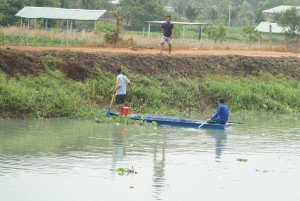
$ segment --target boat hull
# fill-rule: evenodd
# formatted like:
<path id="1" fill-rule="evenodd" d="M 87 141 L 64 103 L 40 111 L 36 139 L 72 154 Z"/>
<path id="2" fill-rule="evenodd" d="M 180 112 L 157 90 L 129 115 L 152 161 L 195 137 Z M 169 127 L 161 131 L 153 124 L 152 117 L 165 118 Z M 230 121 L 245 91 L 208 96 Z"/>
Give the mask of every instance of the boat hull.
<path id="1" fill-rule="evenodd" d="M 201 126 L 200 128 L 206 129 L 218 129 L 223 130 L 227 127 L 231 126 L 232 125 L 231 123 L 223 124 L 216 124 L 206 123 L 203 121 L 196 120 L 190 119 L 177 118 L 160 116 L 147 116 L 135 114 L 132 114 L 127 116 L 134 120 L 140 120 L 145 121 L 149 123 L 151 123 L 155 122 L 159 125 L 165 125 L 178 127 L 195 128 L 199 128 Z M 111 115 L 114 116 L 118 116 L 118 114 L 116 113 L 111 112 Z"/>

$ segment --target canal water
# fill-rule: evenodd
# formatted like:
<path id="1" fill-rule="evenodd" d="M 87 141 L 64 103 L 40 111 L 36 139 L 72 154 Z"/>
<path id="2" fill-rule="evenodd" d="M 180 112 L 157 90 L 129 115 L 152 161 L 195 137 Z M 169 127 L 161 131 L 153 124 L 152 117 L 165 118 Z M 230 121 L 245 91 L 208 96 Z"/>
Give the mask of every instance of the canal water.
<path id="1" fill-rule="evenodd" d="M 263 118 L 257 117 L 251 120 L 245 120 L 244 124 L 236 125 L 226 131 L 181 128 L 162 126 L 144 125 L 100 124 L 92 121 L 60 119 L 39 121 L 27 120 L 0 120 L 0 201 L 127 201 L 150 201 L 155 200 L 178 201 L 197 201 L 201 200 L 210 201 L 251 201 L 255 200 L 264 201 L 300 201 L 300 124 L 298 118 Z M 134 170 L 136 174 L 128 172 L 123 175 L 119 174 L 117 168 Z"/>

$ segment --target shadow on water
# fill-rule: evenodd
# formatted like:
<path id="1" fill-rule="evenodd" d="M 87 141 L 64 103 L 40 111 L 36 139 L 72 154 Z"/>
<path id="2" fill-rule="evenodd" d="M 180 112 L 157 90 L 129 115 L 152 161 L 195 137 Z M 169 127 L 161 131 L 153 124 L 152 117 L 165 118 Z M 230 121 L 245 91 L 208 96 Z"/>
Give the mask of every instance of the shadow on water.
<path id="1" fill-rule="evenodd" d="M 151 152 L 153 159 L 152 158 L 153 164 L 153 174 L 152 178 L 153 184 L 152 183 L 153 191 L 153 198 L 156 200 L 162 200 L 162 195 L 164 191 L 165 185 L 165 165 L 166 157 L 167 137 L 165 133 L 158 134 L 159 137 L 152 138 L 148 139 L 151 141 Z M 112 168 L 113 170 L 119 167 L 120 164 L 125 160 L 127 147 L 126 142 L 127 138 L 131 131 L 127 130 L 125 126 L 118 126 L 113 129 L 112 134 L 112 147 L 113 151 L 112 156 Z M 112 173 L 114 178 L 115 173 Z"/>
<path id="2" fill-rule="evenodd" d="M 162 200 L 162 194 L 164 190 L 165 184 L 165 164 L 166 158 L 165 154 L 166 144 L 166 137 L 164 134 L 161 139 L 161 143 L 157 142 L 155 143 L 153 151 L 153 181 L 154 193 L 153 198 L 154 196 L 155 200 Z M 157 146 L 160 145 L 162 146 Z"/>
<path id="3" fill-rule="evenodd" d="M 207 129 L 205 132 L 207 135 L 215 140 L 215 157 L 217 162 L 221 162 L 221 157 L 223 151 L 226 150 L 227 138 L 227 130 L 211 130 Z"/>
<path id="4" fill-rule="evenodd" d="M 112 140 L 113 152 L 112 156 L 113 164 L 112 162 L 113 167 L 111 168 L 115 169 L 116 168 L 116 164 L 120 161 L 122 161 L 125 155 L 124 140 L 124 138 L 126 134 L 126 128 L 122 126 L 118 126 L 119 127 L 115 127 L 117 128 L 113 130 L 112 136 Z"/>

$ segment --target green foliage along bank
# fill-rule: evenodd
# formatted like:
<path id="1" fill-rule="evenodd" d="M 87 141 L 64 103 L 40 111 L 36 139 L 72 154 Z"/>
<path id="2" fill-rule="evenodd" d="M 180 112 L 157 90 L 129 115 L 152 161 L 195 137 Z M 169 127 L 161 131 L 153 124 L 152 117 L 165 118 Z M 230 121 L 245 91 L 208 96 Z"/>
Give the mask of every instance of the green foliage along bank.
<path id="1" fill-rule="evenodd" d="M 134 113 L 143 113 L 167 115 L 177 115 L 181 112 L 195 112 L 200 114 L 206 111 L 215 109 L 217 99 L 224 96 L 232 112 L 243 111 L 251 111 L 265 113 L 299 113 L 300 109 L 300 82 L 295 79 L 275 76 L 263 73 L 256 76 L 252 75 L 244 76 L 223 76 L 217 75 L 200 78 L 188 78 L 169 76 L 158 76 L 149 77 L 139 74 L 129 72 L 125 69 L 126 74 L 133 81 L 128 90 L 127 105 L 132 107 Z M 83 82 L 72 80 L 68 78 L 61 72 L 57 70 L 48 70 L 36 77 L 31 75 L 23 76 L 9 77 L 1 71 L 0 74 L 0 117 L 26 118 L 46 118 L 59 117 L 82 118 L 92 119 L 101 117 L 103 119 L 107 108 L 109 104 L 115 82 L 115 75 L 103 71 L 98 68 L 94 68 L 92 76 Z"/>

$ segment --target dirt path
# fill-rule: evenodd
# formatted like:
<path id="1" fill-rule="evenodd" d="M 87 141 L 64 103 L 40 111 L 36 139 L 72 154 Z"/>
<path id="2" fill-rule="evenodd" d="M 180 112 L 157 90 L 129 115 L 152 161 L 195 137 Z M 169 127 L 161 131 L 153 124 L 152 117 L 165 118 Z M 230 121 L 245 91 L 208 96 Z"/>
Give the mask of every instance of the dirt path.
<path id="1" fill-rule="evenodd" d="M 111 53 L 116 54 L 120 53 L 137 54 L 151 55 L 155 55 L 159 53 L 159 51 L 154 49 L 147 49 L 115 48 L 109 48 L 79 47 L 68 47 L 70 48 L 64 47 L 43 47 L 21 46 L 1 46 L 5 49 L 8 48 L 21 50 L 36 51 L 45 51 L 49 50 L 58 51 L 84 52 L 91 53 Z M 199 50 L 196 49 L 192 50 L 173 50 L 172 55 L 170 56 L 174 57 L 187 55 L 191 56 L 202 55 L 216 55 L 220 56 L 229 55 L 238 55 L 258 57 L 300 57 L 300 52 L 296 53 L 288 52 L 266 51 L 244 50 Z M 167 57 L 167 52 L 164 52 L 163 55 Z"/>

